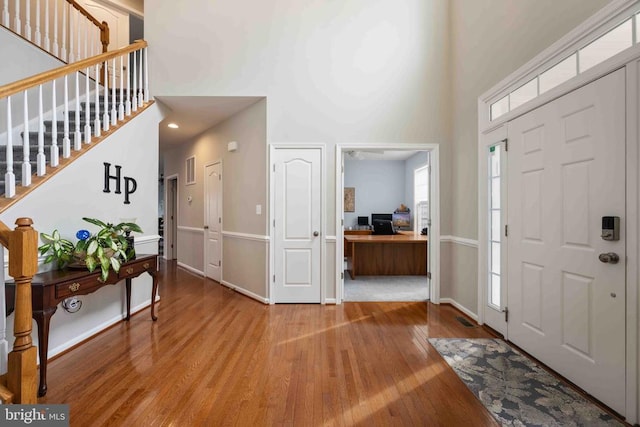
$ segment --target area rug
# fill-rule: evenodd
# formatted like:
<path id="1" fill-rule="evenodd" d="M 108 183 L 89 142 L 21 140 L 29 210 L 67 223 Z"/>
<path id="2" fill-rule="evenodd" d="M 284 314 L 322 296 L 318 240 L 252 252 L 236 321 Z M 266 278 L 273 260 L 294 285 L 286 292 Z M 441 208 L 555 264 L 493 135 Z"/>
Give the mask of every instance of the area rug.
<path id="1" fill-rule="evenodd" d="M 623 426 L 619 422 L 555 377 L 503 341 L 496 339 L 439 339 L 433 338 L 428 340 L 443 357 L 461 379 L 500 423 L 505 426 Z"/>

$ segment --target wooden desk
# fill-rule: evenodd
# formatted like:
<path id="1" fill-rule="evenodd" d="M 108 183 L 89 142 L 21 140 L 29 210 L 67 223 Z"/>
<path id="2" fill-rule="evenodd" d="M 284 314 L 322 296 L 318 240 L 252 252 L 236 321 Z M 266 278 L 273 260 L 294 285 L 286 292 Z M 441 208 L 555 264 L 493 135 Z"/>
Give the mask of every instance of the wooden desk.
<path id="1" fill-rule="evenodd" d="M 98 268 L 92 273 L 87 270 L 57 270 L 41 273 L 34 276 L 32 282 L 32 295 L 33 315 L 38 327 L 38 332 L 40 367 L 40 376 L 38 396 L 45 396 L 47 389 L 47 362 L 50 319 L 57 309 L 57 305 L 63 300 L 73 296 L 90 294 L 107 285 L 115 285 L 124 279 L 126 287 L 126 303 L 127 311 L 125 321 L 130 320 L 131 280 L 145 272 L 152 276 L 153 282 L 151 301 L 151 317 L 153 321 L 157 320 L 155 313 L 155 298 L 157 290 L 158 255 L 137 255 L 136 259 L 122 264 L 120 271 L 116 274 L 112 269 L 105 283 L 100 281 L 100 269 Z M 7 282 L 5 286 L 7 316 L 13 312 L 15 301 L 15 283 Z"/>
<path id="2" fill-rule="evenodd" d="M 372 235 L 373 231 L 371 230 L 357 229 L 359 230 L 344 230 L 344 235 Z M 344 243 L 344 257 L 351 257 L 351 245 L 347 243 L 347 241 L 345 238 Z"/>
<path id="3" fill-rule="evenodd" d="M 350 248 L 347 260 L 347 268 L 352 279 L 355 279 L 357 275 L 427 275 L 427 236 L 416 234 L 412 232 L 401 232 L 395 235 L 344 235 L 345 242 Z"/>

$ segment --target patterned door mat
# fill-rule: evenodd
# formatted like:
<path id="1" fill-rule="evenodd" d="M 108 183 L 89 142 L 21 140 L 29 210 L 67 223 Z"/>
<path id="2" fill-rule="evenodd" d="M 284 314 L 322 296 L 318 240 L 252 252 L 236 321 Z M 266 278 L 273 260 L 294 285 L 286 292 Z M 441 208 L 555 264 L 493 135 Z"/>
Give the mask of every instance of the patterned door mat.
<path id="1" fill-rule="evenodd" d="M 501 424 L 507 426 L 623 426 L 617 420 L 516 350 L 511 347 L 502 340 L 494 339 L 439 339 L 433 338 L 428 340 L 442 356 L 466 385 Z"/>

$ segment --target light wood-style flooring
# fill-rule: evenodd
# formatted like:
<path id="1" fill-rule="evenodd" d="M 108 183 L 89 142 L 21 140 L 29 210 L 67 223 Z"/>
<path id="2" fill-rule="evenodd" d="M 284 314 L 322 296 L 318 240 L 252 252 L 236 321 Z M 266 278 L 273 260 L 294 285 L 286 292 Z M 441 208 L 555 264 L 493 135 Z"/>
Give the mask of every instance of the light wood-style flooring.
<path id="1" fill-rule="evenodd" d="M 496 426 L 496 422 L 427 341 L 428 337 L 490 337 L 489 333 L 480 327 L 466 328 L 455 319 L 460 313 L 448 305 L 438 306 L 423 302 L 399 303 L 348 303 L 338 306 L 289 304 L 266 306 L 207 279 L 195 276 L 171 263 L 161 262 L 160 301 L 156 308 L 158 322 L 152 322 L 147 309 L 51 361 L 48 368 L 48 393 L 39 403 L 65 403 L 70 405 L 71 426 L 319 426 Z"/>

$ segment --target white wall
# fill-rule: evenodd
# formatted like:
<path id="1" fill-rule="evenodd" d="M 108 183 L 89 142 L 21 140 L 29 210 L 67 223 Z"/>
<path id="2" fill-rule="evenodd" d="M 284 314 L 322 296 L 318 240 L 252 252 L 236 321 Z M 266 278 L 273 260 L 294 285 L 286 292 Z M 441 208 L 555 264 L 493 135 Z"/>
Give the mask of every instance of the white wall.
<path id="1" fill-rule="evenodd" d="M 56 177 L 38 187 L 26 198 L 0 215 L 0 219 L 11 228 L 18 217 L 32 217 L 36 231 L 51 233 L 55 228 L 59 230 L 62 236 L 75 242 L 75 232 L 82 228 L 95 231 L 94 226 L 81 220 L 85 216 L 98 218 L 111 222 L 121 222 L 121 218 L 134 218 L 145 233 L 136 236 L 136 241 L 146 241 L 135 246 L 138 253 L 157 253 L 157 216 L 158 123 L 163 119 L 158 107 L 154 104 L 136 118 L 58 173 Z M 52 318 L 49 346 L 50 357 L 76 344 L 113 323 L 121 320 L 124 308 L 124 286 L 106 286 L 93 294 L 79 297 L 83 302 L 81 310 L 74 314 L 68 314 L 61 307 Z M 104 162 L 122 166 L 122 175 L 132 177 L 137 180 L 137 191 L 130 196 L 131 205 L 124 205 L 124 194 L 104 193 Z M 151 291 L 151 278 L 144 275 L 133 281 L 131 307 L 139 309 L 150 303 Z M 7 320 L 7 331 L 10 336 L 13 328 L 13 314 Z M 32 335 L 37 346 L 37 328 L 34 321 Z"/>
<path id="2" fill-rule="evenodd" d="M 414 171 L 428 165 L 429 159 L 429 152 L 422 151 L 415 154 L 405 161 L 405 199 L 407 205 L 411 210 L 412 225 L 414 222 L 415 207 L 414 194 Z"/>
<path id="3" fill-rule="evenodd" d="M 477 97 L 574 28 L 609 2 L 609 0 L 520 0 L 516 2 L 508 0 L 451 0 L 452 108 L 452 158 L 450 164 L 443 164 L 442 170 L 450 174 L 451 222 L 451 235 L 469 239 L 477 239 L 477 153 L 478 137 L 477 114 Z M 472 312 L 477 312 L 477 251 L 473 248 L 455 247 L 446 250 L 451 253 L 450 282 L 442 285 L 441 296 L 454 299 Z M 460 246 L 455 243 L 445 243 L 445 245 Z"/>
<path id="4" fill-rule="evenodd" d="M 392 214 L 402 204 L 406 204 L 405 195 L 405 160 L 344 160 L 344 187 L 355 187 L 355 212 L 344 212 L 345 227 L 357 227 L 357 216 L 367 216 L 371 225 L 371 213 L 385 213 Z"/>
<path id="5" fill-rule="evenodd" d="M 327 147 L 327 229 L 322 231 L 325 236 L 335 235 L 334 147 L 336 142 L 387 143 L 394 140 L 403 143 L 437 143 L 445 145 L 440 154 L 445 164 L 450 160 L 446 145 L 449 139 L 449 2 L 445 0 L 407 0 L 400 2 L 361 0 L 331 2 L 320 0 L 293 2 L 279 0 L 212 2 L 208 0 L 194 0 L 177 14 L 174 1 L 154 0 L 145 4 L 145 34 L 148 41 L 152 92 L 158 96 L 265 96 L 267 100 L 267 143 L 325 143 Z M 269 179 L 264 168 L 247 172 L 245 179 L 259 184 L 263 200 L 268 200 L 266 183 Z M 335 292 L 334 271 L 325 271 L 327 294 Z M 266 164 L 266 154 L 261 151 L 254 154 L 257 160 Z M 443 218 L 449 218 L 447 200 L 443 200 Z M 268 234 L 266 223 L 259 233 Z"/>

